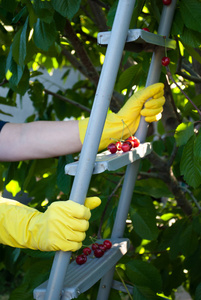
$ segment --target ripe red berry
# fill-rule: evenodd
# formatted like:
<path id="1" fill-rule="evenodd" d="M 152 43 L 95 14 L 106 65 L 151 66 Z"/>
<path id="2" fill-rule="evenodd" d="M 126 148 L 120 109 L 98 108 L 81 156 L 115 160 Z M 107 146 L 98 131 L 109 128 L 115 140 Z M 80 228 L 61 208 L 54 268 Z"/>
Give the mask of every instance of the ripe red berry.
<path id="1" fill-rule="evenodd" d="M 131 150 L 132 146 L 132 144 L 128 141 L 124 142 L 123 142 L 122 146 L 122 150 L 123 152 L 127 152 Z"/>
<path id="2" fill-rule="evenodd" d="M 79 265 L 81 265 L 85 263 L 86 263 L 87 259 L 87 256 L 84 254 L 80 254 L 82 255 L 78 255 L 76 259 L 76 263 Z"/>
<path id="3" fill-rule="evenodd" d="M 112 242 L 108 240 L 106 240 L 102 243 L 107 247 L 105 248 L 110 249 L 112 246 Z"/>
<path id="4" fill-rule="evenodd" d="M 93 243 L 92 245 L 92 249 L 93 251 L 98 248 L 99 244 L 97 243 Z"/>
<path id="5" fill-rule="evenodd" d="M 142 28 L 142 30 L 149 32 L 150 32 L 149 28 Z"/>
<path id="6" fill-rule="evenodd" d="M 104 251 L 98 248 L 94 250 L 94 253 L 95 257 L 99 258 L 103 256 L 104 255 Z"/>
<path id="7" fill-rule="evenodd" d="M 112 154 L 116 153 L 117 149 L 116 145 L 114 143 L 110 143 L 112 144 L 109 144 L 107 148 Z"/>
<path id="8" fill-rule="evenodd" d="M 171 60 L 167 57 L 163 57 L 161 61 L 162 65 L 165 66 L 169 65 L 170 61 Z"/>
<path id="9" fill-rule="evenodd" d="M 121 141 L 117 141 L 119 142 L 115 142 L 117 143 L 115 144 L 117 148 L 118 151 L 120 151 L 122 146 L 122 142 Z"/>
<path id="10" fill-rule="evenodd" d="M 91 253 L 91 248 L 87 247 L 83 249 L 83 254 L 86 255 L 90 255 Z"/>
<path id="11" fill-rule="evenodd" d="M 163 4 L 166 5 L 170 5 L 172 1 L 173 0 L 163 0 Z"/>
<path id="12" fill-rule="evenodd" d="M 131 136 L 126 140 L 127 143 L 127 141 L 131 143 L 131 144 L 134 149 L 134 138 L 135 137 Z"/>
<path id="13" fill-rule="evenodd" d="M 134 148 L 138 147 L 140 145 L 140 141 L 135 137 L 133 141 L 134 143 Z"/>
<path id="14" fill-rule="evenodd" d="M 106 248 L 104 244 L 100 244 L 98 247 L 98 249 L 100 249 L 105 252 Z"/>

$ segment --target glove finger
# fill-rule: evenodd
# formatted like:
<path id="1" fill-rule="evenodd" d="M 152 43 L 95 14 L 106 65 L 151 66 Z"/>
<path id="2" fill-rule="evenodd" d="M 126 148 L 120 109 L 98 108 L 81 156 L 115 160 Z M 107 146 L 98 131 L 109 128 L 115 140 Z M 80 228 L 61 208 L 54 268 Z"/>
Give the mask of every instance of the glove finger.
<path id="1" fill-rule="evenodd" d="M 74 252 L 78 250 L 82 247 L 82 242 L 70 241 L 69 241 L 65 239 L 64 239 L 58 243 L 54 242 L 55 243 L 50 245 L 49 250 L 44 250 L 47 251 L 72 251 Z"/>
<path id="2" fill-rule="evenodd" d="M 163 97 L 156 99 L 152 99 L 146 102 L 145 104 L 145 108 L 153 109 L 162 107 L 163 106 L 165 102 L 165 98 Z"/>
<path id="3" fill-rule="evenodd" d="M 64 231 L 65 230 L 68 228 L 68 229 L 77 231 L 81 232 L 85 232 L 89 227 L 89 223 L 88 221 L 84 219 L 68 218 L 64 218 L 64 219 L 59 221 L 58 224 L 58 231 L 61 227 L 62 226 Z"/>
<path id="4" fill-rule="evenodd" d="M 78 219 L 82 219 L 89 220 L 91 216 L 91 212 L 90 212 L 89 208 L 85 207 L 85 206 L 70 200 L 66 201 L 60 201 L 60 207 L 59 208 L 63 214 L 67 214 Z M 52 204 L 56 203 L 58 204 L 59 202 L 55 202 Z"/>
<path id="5" fill-rule="evenodd" d="M 101 204 L 101 199 L 98 197 L 90 197 L 86 198 L 85 202 L 85 206 L 91 210 L 96 208 L 97 207 Z"/>
<path id="6" fill-rule="evenodd" d="M 155 95 L 160 95 L 162 92 L 163 94 L 164 84 L 160 83 L 155 83 L 157 84 L 154 84 L 143 89 L 136 93 L 136 97 L 137 95 L 141 100 L 143 103 L 150 98 L 157 96 Z"/>
<path id="7" fill-rule="evenodd" d="M 149 123 L 154 122 L 156 122 L 160 120 L 162 116 L 162 114 L 160 113 L 154 116 L 146 117 L 145 116 L 145 121 Z"/>
<path id="8" fill-rule="evenodd" d="M 153 116 L 157 115 L 157 114 L 162 112 L 163 110 L 163 108 L 161 107 L 153 109 L 148 109 L 146 108 L 142 110 L 141 111 L 141 115 L 147 117 Z"/>
<path id="9" fill-rule="evenodd" d="M 164 89 L 161 90 L 153 96 L 153 99 L 156 99 L 161 97 L 164 96 Z"/>

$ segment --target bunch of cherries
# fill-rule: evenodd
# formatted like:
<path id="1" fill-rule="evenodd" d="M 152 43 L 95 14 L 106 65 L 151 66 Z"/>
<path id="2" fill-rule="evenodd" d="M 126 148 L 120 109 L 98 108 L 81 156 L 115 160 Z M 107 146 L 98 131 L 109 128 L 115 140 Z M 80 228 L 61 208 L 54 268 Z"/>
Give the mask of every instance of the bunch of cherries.
<path id="1" fill-rule="evenodd" d="M 112 245 L 111 241 L 107 240 L 103 240 L 105 241 L 101 244 L 97 243 L 93 243 L 91 247 L 86 247 L 83 249 L 83 253 L 77 256 L 76 259 L 76 263 L 79 265 L 85 264 L 87 260 L 87 256 L 91 254 L 93 249 L 93 253 L 96 258 L 99 258 L 103 256 L 105 252 L 106 251 L 112 247 Z"/>
<path id="2" fill-rule="evenodd" d="M 107 148 L 112 154 L 116 153 L 118 151 L 128 152 L 129 151 L 133 148 L 135 148 L 139 146 L 140 145 L 140 141 L 135 137 L 133 136 L 131 136 L 124 141 L 118 141 L 115 143 L 110 143 Z"/>

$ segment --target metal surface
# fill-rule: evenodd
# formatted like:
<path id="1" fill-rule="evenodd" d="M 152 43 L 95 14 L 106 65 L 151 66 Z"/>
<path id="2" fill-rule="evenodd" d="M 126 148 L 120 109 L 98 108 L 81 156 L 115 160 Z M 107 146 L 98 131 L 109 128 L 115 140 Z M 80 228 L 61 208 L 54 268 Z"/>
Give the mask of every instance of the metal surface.
<path id="1" fill-rule="evenodd" d="M 165 46 L 167 50 L 168 50 L 177 48 L 176 47 L 176 41 L 168 38 L 164 38 L 164 36 L 162 35 L 156 34 L 140 29 L 130 29 L 128 32 L 127 38 L 126 40 L 125 49 L 131 51 L 135 52 L 146 51 L 154 51 L 155 48 L 159 46 L 164 48 Z M 100 32 L 97 37 L 98 43 L 99 44 L 103 46 L 107 45 L 110 39 L 111 32 L 107 31 L 109 32 Z"/>
<path id="2" fill-rule="evenodd" d="M 112 235 L 113 238 L 118 237 L 122 237 L 124 230 L 127 216 L 129 211 L 130 203 L 132 199 L 132 195 L 134 188 L 139 166 L 139 161 L 137 161 L 127 166 L 127 168 L 118 208 Z M 150 66 L 146 83 L 146 87 L 159 81 L 161 70 L 161 60 L 164 55 L 164 50 L 160 47 L 155 50 L 153 54 L 151 64 Z M 164 5 L 161 17 L 160 26 L 159 24 L 158 34 L 168 37 L 169 35 L 177 0 L 172 0 L 171 5 L 167 6 Z M 115 269 L 114 266 L 101 280 L 97 300 L 107 300 L 109 296 L 110 290 L 112 285 L 112 281 Z M 141 142 L 144 142 L 146 138 L 148 125 L 142 116 L 139 127 L 135 135 Z"/>
<path id="3" fill-rule="evenodd" d="M 129 246 L 129 239 L 110 239 L 113 245 L 111 249 L 107 250 L 101 258 L 95 258 L 92 252 L 87 258 L 87 262 L 83 265 L 79 265 L 74 261 L 69 265 L 68 272 L 66 276 L 64 281 L 64 285 L 62 295 L 62 300 L 71 299 L 77 298 L 79 295 L 87 290 L 97 282 L 110 268 L 114 266 L 123 255 L 125 255 L 128 250 Z M 45 296 L 46 286 L 47 288 L 47 282 L 45 282 L 37 288 L 34 293 L 34 298 L 38 300 L 43 300 Z M 98 241 L 96 242 L 102 243 L 102 241 Z"/>
<path id="4" fill-rule="evenodd" d="M 98 174 L 103 172 L 107 170 L 109 171 L 113 171 L 117 170 L 122 167 L 126 166 L 131 163 L 135 161 L 144 157 L 150 153 L 152 149 L 152 147 L 151 143 L 144 143 L 139 145 L 139 147 L 135 148 L 128 152 L 118 152 L 112 155 L 109 151 L 105 151 L 97 155 L 95 163 L 94 162 L 93 174 Z M 72 175 L 70 176 L 75 176 L 77 170 L 78 162 L 72 162 L 74 163 L 67 164 L 65 167 L 65 174 Z"/>
<path id="5" fill-rule="evenodd" d="M 118 71 L 122 56 L 128 30 L 134 7 L 135 0 L 120 0 L 117 9 L 113 25 L 109 44 L 108 45 L 105 58 L 98 85 L 86 134 L 84 143 L 83 145 L 76 175 L 74 179 L 73 185 L 70 196 L 70 199 L 80 204 L 84 204 L 92 174 L 95 160 L 105 121 Z M 62 251 L 56 253 L 53 263 L 48 283 L 47 290 L 45 294 L 45 300 L 59 300 L 62 292 L 65 275 L 70 261 L 71 253 L 69 252 L 60 252 Z"/>

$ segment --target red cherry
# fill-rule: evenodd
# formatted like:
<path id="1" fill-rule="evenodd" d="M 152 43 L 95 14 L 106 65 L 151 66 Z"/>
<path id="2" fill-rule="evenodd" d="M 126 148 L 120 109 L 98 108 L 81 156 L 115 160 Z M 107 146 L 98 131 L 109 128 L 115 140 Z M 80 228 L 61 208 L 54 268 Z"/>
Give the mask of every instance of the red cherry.
<path id="1" fill-rule="evenodd" d="M 82 255 L 78 255 L 76 259 L 76 263 L 79 265 L 81 265 L 85 263 L 86 263 L 87 259 L 87 256 L 84 254 L 80 254 Z"/>
<path id="2" fill-rule="evenodd" d="M 104 251 L 106 250 L 106 248 L 104 244 L 100 244 L 98 247 L 98 249 L 102 249 L 100 250 Z"/>
<path id="3" fill-rule="evenodd" d="M 173 0 L 163 0 L 163 4 L 166 5 L 170 5 L 172 1 Z"/>
<path id="4" fill-rule="evenodd" d="M 94 250 L 94 253 L 95 257 L 99 258 L 103 256 L 104 255 L 104 251 L 98 248 Z"/>
<path id="5" fill-rule="evenodd" d="M 98 248 L 99 244 L 97 243 L 93 243 L 92 245 L 92 249 L 93 251 Z"/>
<path id="6" fill-rule="evenodd" d="M 112 144 L 109 144 L 107 148 L 112 154 L 116 153 L 117 149 L 116 145 L 114 143 L 110 143 Z"/>
<path id="7" fill-rule="evenodd" d="M 142 28 L 142 30 L 149 32 L 150 32 L 149 28 Z"/>
<path id="8" fill-rule="evenodd" d="M 134 143 L 134 148 L 138 147 L 140 145 L 140 141 L 135 137 L 133 141 Z"/>
<path id="9" fill-rule="evenodd" d="M 102 243 L 107 247 L 105 248 L 110 249 L 112 246 L 112 242 L 108 240 L 106 240 Z"/>
<path id="10" fill-rule="evenodd" d="M 119 142 L 115 142 L 117 143 L 115 144 L 117 148 L 118 151 L 120 151 L 122 146 L 122 142 L 121 141 L 117 141 Z"/>
<path id="11" fill-rule="evenodd" d="M 83 254 L 86 255 L 90 255 L 91 253 L 91 248 L 87 247 L 83 249 Z"/>
<path id="12" fill-rule="evenodd" d="M 131 136 L 126 140 L 126 142 L 130 142 L 133 148 L 134 148 L 134 138 L 135 137 Z"/>
<path id="13" fill-rule="evenodd" d="M 127 152 L 131 150 L 132 146 L 132 144 L 128 141 L 124 142 L 123 142 L 122 146 L 122 150 L 123 152 Z"/>
<path id="14" fill-rule="evenodd" d="M 167 57 L 163 57 L 161 61 L 163 66 L 165 66 L 169 65 L 170 61 L 171 60 Z"/>

